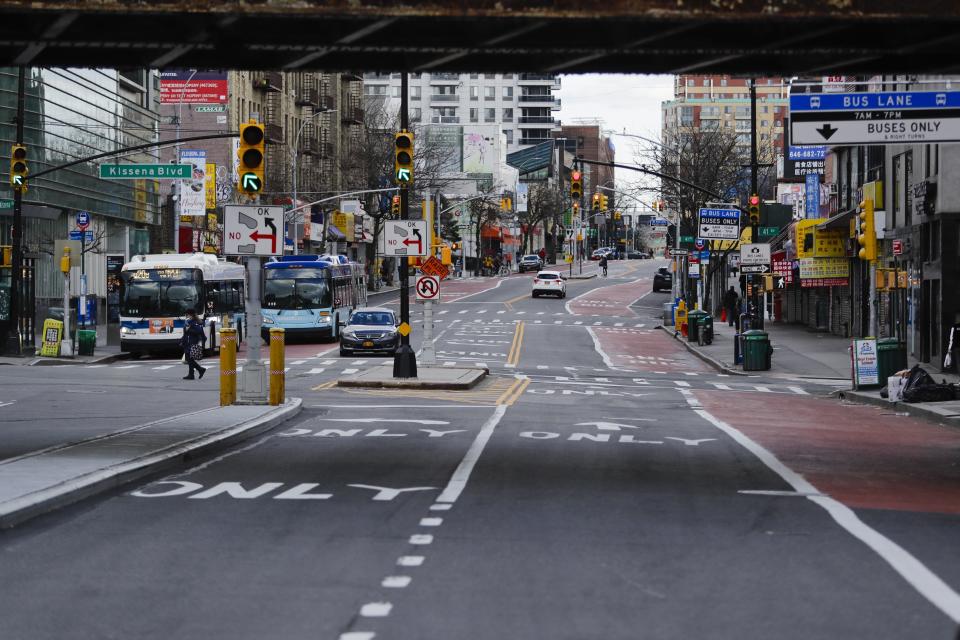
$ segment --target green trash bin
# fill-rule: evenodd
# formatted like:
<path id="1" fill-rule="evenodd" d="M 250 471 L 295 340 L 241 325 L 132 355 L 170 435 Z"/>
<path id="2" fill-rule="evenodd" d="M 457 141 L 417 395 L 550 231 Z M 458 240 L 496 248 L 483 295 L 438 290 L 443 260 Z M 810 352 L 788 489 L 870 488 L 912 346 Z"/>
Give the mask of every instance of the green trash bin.
<path id="1" fill-rule="evenodd" d="M 688 335 L 687 333 L 688 342 L 698 342 L 698 338 L 701 318 L 709 315 L 708 313 L 702 310 L 693 310 L 688 313 Z"/>
<path id="2" fill-rule="evenodd" d="M 94 353 L 96 342 L 96 330 L 77 330 L 77 355 L 84 356 L 92 356 Z"/>
<path id="3" fill-rule="evenodd" d="M 771 366 L 772 347 L 770 343 L 769 336 L 767 332 L 760 330 L 748 330 L 742 334 L 744 347 L 743 362 L 743 367 L 744 371 L 762 371 L 769 370 Z"/>
<path id="4" fill-rule="evenodd" d="M 897 372 L 908 368 L 907 361 L 907 357 L 906 344 L 895 338 L 883 338 L 877 340 L 877 356 L 878 376 L 879 382 L 882 387 L 886 387 L 888 378 L 892 376 Z"/>
<path id="5" fill-rule="evenodd" d="M 698 344 L 703 345 L 708 345 L 712 343 L 714 333 L 713 332 L 713 317 L 706 313 L 698 319 Z"/>

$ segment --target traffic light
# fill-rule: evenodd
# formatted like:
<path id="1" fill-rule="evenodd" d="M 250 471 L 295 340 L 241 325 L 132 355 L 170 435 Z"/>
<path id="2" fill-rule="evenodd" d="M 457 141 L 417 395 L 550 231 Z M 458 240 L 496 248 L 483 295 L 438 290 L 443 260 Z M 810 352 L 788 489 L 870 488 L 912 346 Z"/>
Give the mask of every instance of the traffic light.
<path id="1" fill-rule="evenodd" d="M 573 219 L 579 219 L 580 215 L 580 207 L 579 203 L 575 202 L 574 202 L 572 206 L 572 215 Z"/>
<path id="2" fill-rule="evenodd" d="M 15 144 L 11 146 L 10 169 L 10 183 L 14 188 L 19 188 L 23 191 L 26 191 L 28 169 L 27 162 L 27 151 L 26 146 Z"/>
<path id="3" fill-rule="evenodd" d="M 615 211 L 614 214 L 614 220 L 621 220 L 622 218 L 622 213 L 619 211 Z"/>
<path id="4" fill-rule="evenodd" d="M 578 202 L 582 197 L 583 193 L 582 176 L 582 172 L 578 170 L 573 170 L 571 176 L 571 199 Z"/>
<path id="5" fill-rule="evenodd" d="M 600 194 L 600 200 L 601 210 L 603 211 L 607 211 L 609 210 L 608 205 L 608 196 Z"/>
<path id="6" fill-rule="evenodd" d="M 512 202 L 511 198 L 507 197 L 503 197 L 501 200 L 501 210 L 507 212 L 512 210 Z"/>
<path id="7" fill-rule="evenodd" d="M 392 197 L 391 210 L 391 216 L 398 218 L 401 214 L 401 199 L 400 195 L 396 195 Z"/>
<path id="8" fill-rule="evenodd" d="M 239 162 L 239 182 L 237 186 L 239 192 L 254 196 L 263 190 L 265 155 L 265 145 L 264 126 L 251 119 L 248 124 L 240 124 L 240 145 L 238 150 Z"/>
<path id="9" fill-rule="evenodd" d="M 874 203 L 872 198 L 865 198 L 858 206 L 861 211 L 859 214 L 859 226 L 857 236 L 857 240 L 860 247 L 858 255 L 860 259 L 864 260 L 873 261 L 877 259 L 877 243 L 876 230 L 874 224 Z"/>
<path id="10" fill-rule="evenodd" d="M 404 130 L 395 134 L 395 167 L 394 178 L 396 183 L 402 186 L 407 186 L 413 182 L 414 170 L 413 162 L 414 146 L 414 137 L 413 133 Z"/>
<path id="11" fill-rule="evenodd" d="M 2 245 L 0 248 L 0 267 L 12 267 L 12 245 Z"/>
<path id="12" fill-rule="evenodd" d="M 592 198 L 592 212 L 599 212 L 601 209 L 601 194 L 595 193 Z"/>
<path id="13" fill-rule="evenodd" d="M 760 198 L 758 194 L 753 194 L 749 197 L 748 204 L 748 212 L 751 225 L 760 225 Z"/>

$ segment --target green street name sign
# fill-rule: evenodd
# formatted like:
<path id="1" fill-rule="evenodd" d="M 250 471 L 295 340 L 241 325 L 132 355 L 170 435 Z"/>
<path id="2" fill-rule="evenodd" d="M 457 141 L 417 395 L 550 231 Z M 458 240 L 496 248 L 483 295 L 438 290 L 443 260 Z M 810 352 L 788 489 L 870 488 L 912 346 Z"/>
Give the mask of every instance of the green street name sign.
<path id="1" fill-rule="evenodd" d="M 759 227 L 759 232 L 758 234 L 759 238 L 771 238 L 779 234 L 779 227 Z"/>
<path id="2" fill-rule="evenodd" d="M 99 166 L 99 178 L 104 179 L 191 179 L 193 174 L 193 165 L 189 164 L 105 164 Z"/>
<path id="3" fill-rule="evenodd" d="M 692 244 L 694 241 L 694 236 L 690 235 L 682 235 L 680 238 L 681 243 L 688 243 Z"/>
<path id="4" fill-rule="evenodd" d="M 11 199 L 0 199 L 0 210 L 14 209 L 14 201 Z"/>

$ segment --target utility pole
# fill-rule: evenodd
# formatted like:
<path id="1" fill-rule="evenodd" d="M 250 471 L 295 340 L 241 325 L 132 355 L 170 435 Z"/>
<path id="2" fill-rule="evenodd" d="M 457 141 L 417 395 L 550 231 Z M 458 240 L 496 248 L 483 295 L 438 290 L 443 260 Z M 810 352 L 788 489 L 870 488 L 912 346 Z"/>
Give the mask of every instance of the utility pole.
<path id="1" fill-rule="evenodd" d="M 23 187 L 13 186 L 14 204 L 11 232 L 12 253 L 11 262 L 10 319 L 10 332 L 7 337 L 5 353 L 18 356 L 22 354 L 22 339 L 20 328 L 22 298 L 21 294 L 22 282 L 22 236 L 23 230 L 22 207 Z M 23 145 L 25 102 L 25 67 L 21 65 L 18 70 L 18 82 L 15 145 Z M 68 314 L 70 309 L 64 308 L 64 315 Z"/>
<path id="2" fill-rule="evenodd" d="M 756 115 L 756 90 L 755 79 L 751 78 L 749 86 L 750 94 L 751 134 L 751 159 L 750 163 L 751 175 L 751 194 L 758 194 L 757 134 Z M 749 274 L 749 281 L 751 291 L 750 300 L 757 317 L 757 328 L 763 328 L 764 322 L 764 310 L 760 308 L 760 298 L 756 284 L 757 277 L 753 274 Z M 759 218 L 755 218 L 751 223 L 751 242 L 755 243 L 759 242 Z"/>
<path id="3" fill-rule="evenodd" d="M 417 378 L 417 365 L 415 353 L 410 345 L 409 333 L 405 335 L 401 334 L 401 341 L 394 357 L 393 378 Z M 405 326 L 409 329 L 410 312 L 409 305 L 409 281 L 408 258 L 400 255 L 399 262 L 401 326 Z M 400 122 L 401 130 L 407 131 L 409 126 L 408 107 L 408 72 L 401 72 L 401 91 Z M 405 182 L 400 182 L 401 214 L 401 219 L 409 220 L 409 184 Z M 410 148 L 410 154 L 414 155 L 414 149 Z M 429 242 L 429 233 L 426 241 Z"/>

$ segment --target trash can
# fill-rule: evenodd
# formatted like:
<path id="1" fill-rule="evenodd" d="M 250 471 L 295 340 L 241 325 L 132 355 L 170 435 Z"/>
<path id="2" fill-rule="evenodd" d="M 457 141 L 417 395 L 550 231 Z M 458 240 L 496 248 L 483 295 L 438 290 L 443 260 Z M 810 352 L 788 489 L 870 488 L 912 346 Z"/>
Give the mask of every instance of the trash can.
<path id="1" fill-rule="evenodd" d="M 696 309 L 687 313 L 688 321 L 688 333 L 687 337 L 689 342 L 698 342 L 698 334 L 701 318 L 708 315 L 704 310 Z"/>
<path id="2" fill-rule="evenodd" d="M 96 330 L 77 330 L 77 340 L 78 344 L 77 349 L 77 354 L 83 356 L 92 356 L 94 353 L 96 342 Z"/>
<path id="3" fill-rule="evenodd" d="M 883 338 L 877 340 L 877 355 L 878 377 L 881 385 L 885 386 L 889 377 L 893 376 L 897 372 L 908 368 L 907 361 L 907 357 L 906 344 L 895 338 Z"/>
<path id="4" fill-rule="evenodd" d="M 769 370 L 771 366 L 772 347 L 769 340 L 769 336 L 767 332 L 760 330 L 749 330 L 742 333 L 743 341 L 743 367 L 744 371 L 762 371 Z"/>
<path id="5" fill-rule="evenodd" d="M 698 335 L 698 344 L 702 345 L 706 344 L 708 345 L 712 343 L 713 337 L 713 324 L 714 318 L 710 315 L 705 313 L 704 315 L 699 317 L 697 333 Z"/>
<path id="6" fill-rule="evenodd" d="M 674 303 L 670 302 L 671 303 L 663 303 L 663 326 L 674 326 L 674 320 L 673 316 L 674 310 Z"/>

